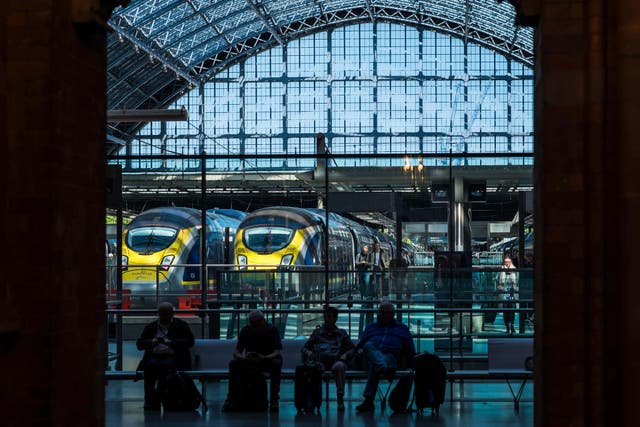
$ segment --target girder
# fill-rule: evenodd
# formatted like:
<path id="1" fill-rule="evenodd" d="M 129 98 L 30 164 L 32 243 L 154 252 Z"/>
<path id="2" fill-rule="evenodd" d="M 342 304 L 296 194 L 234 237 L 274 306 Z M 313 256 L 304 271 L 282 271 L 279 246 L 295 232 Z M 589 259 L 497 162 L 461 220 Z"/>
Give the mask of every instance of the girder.
<path id="1" fill-rule="evenodd" d="M 110 24 L 116 32 L 111 36 L 125 39 L 130 51 L 141 50 L 193 86 L 206 80 L 216 73 L 246 57 L 285 41 L 334 27 L 365 21 L 383 21 L 415 26 L 458 36 L 499 51 L 512 58 L 531 66 L 533 59 L 532 42 L 526 37 L 520 37 L 522 32 L 529 34 L 531 29 L 520 30 L 514 25 L 515 13 L 511 5 L 494 1 L 476 0 L 334 0 L 306 2 L 284 0 L 222 0 L 213 2 L 202 0 L 134 0 L 128 7 L 116 9 Z M 110 84 L 118 84 L 118 75 L 125 81 L 130 75 L 123 76 L 116 68 L 123 66 L 131 67 L 131 60 L 144 61 L 144 55 L 129 59 L 113 42 L 109 47 L 119 50 L 118 58 L 110 58 L 109 68 L 114 79 Z M 123 107 L 110 99 L 109 108 Z M 158 85 L 166 84 L 165 79 L 159 79 Z M 205 31 L 210 31 L 211 36 L 206 36 Z M 132 81 L 129 86 L 136 87 Z"/>

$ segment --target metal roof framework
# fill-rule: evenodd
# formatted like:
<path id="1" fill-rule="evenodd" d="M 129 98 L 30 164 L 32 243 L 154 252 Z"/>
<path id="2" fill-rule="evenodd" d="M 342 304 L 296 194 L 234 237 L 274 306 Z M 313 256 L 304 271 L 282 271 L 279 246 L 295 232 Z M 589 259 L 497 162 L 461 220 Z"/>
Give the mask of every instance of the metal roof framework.
<path id="1" fill-rule="evenodd" d="M 133 0 L 129 6 L 115 10 L 109 23 L 113 30 L 108 40 L 108 109 L 163 108 L 200 83 L 207 81 L 210 77 L 247 57 L 305 35 L 360 22 L 391 22 L 427 29 L 456 36 L 499 52 L 510 58 L 531 66 L 533 62 L 533 45 L 532 28 L 515 26 L 515 9 L 508 3 L 495 0 L 336 0 Z M 138 126 L 134 124 L 120 124 L 116 126 L 125 133 L 133 133 Z"/>

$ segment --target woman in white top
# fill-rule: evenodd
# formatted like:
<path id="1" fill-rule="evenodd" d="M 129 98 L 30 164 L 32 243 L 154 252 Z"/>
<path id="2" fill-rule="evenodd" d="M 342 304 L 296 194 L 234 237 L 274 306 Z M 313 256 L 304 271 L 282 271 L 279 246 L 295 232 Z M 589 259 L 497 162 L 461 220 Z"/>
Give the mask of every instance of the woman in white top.
<path id="1" fill-rule="evenodd" d="M 503 313 L 504 322 L 506 327 L 506 332 L 509 334 L 514 334 L 516 333 L 514 325 L 515 311 L 511 310 L 516 307 L 516 303 L 514 302 L 518 297 L 518 272 L 508 270 L 516 269 L 510 258 L 506 257 L 503 262 L 502 269 L 498 277 L 497 291 L 502 301 L 502 307 L 506 309 Z"/>

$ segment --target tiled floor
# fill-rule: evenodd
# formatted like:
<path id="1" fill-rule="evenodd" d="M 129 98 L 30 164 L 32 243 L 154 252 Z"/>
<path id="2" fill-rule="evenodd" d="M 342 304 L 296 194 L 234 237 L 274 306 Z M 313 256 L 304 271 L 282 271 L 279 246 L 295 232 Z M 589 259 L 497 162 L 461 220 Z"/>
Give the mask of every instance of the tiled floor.
<path id="1" fill-rule="evenodd" d="M 302 427 L 306 426 L 339 427 L 345 426 L 354 427 L 407 427 L 427 425 L 438 426 L 463 426 L 486 427 L 505 426 L 528 427 L 533 426 L 533 387 L 531 383 L 527 383 L 519 411 L 515 411 L 508 386 L 504 383 L 466 383 L 462 395 L 459 385 L 454 385 L 453 392 L 454 402 L 450 401 L 450 390 L 447 384 L 447 400 L 441 408 L 439 417 L 433 418 L 428 414 L 421 418 L 416 414 L 392 414 L 388 409 L 381 411 L 379 402 L 373 414 L 357 414 L 354 407 L 359 404 L 363 383 L 355 381 L 348 390 L 347 411 L 338 414 L 334 400 L 322 407 L 320 415 L 305 415 L 297 414 L 293 402 L 293 384 L 289 381 L 283 382 L 281 394 L 281 406 L 278 414 L 256 413 L 229 413 L 221 412 L 221 406 L 226 394 L 227 382 L 210 384 L 207 389 L 208 412 L 180 413 L 143 412 L 143 393 L 142 382 L 133 383 L 129 381 L 110 381 L 106 388 L 106 423 L 107 427 L 130 426 L 208 426 L 214 425 L 220 427 L 265 426 Z M 335 389 L 331 388 L 332 398 Z M 460 402 L 461 398 L 469 401 Z"/>

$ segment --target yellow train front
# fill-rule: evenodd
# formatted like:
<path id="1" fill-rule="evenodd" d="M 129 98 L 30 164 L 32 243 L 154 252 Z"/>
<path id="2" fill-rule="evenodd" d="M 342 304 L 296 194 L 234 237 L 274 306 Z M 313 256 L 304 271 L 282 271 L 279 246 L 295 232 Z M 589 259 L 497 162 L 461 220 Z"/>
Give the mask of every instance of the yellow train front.
<path id="1" fill-rule="evenodd" d="M 200 304 L 201 295 L 200 274 L 200 240 L 202 215 L 200 210 L 185 208 L 165 207 L 152 209 L 141 213 L 127 226 L 123 233 L 122 257 L 123 263 L 123 291 L 132 308 L 149 308 L 157 306 L 158 302 L 167 300 L 182 308 L 190 308 Z M 223 263 L 225 237 L 222 223 L 226 226 L 239 224 L 240 220 L 224 216 L 224 221 L 216 219 L 216 214 L 208 212 L 206 216 L 207 235 L 206 264 L 214 265 Z M 211 265 L 208 272 L 208 290 L 212 290 L 214 275 Z"/>
<path id="2" fill-rule="evenodd" d="M 235 241 L 235 260 L 238 270 L 238 289 L 250 292 L 263 292 L 271 295 L 276 289 L 297 295 L 313 293 L 320 294 L 324 291 L 324 269 L 323 265 L 325 242 L 325 214 L 323 210 L 288 207 L 272 207 L 260 209 L 248 215 L 239 226 Z M 330 280 L 330 296 L 348 292 L 354 288 L 355 277 L 354 273 L 355 257 L 362 244 L 372 245 L 375 240 L 389 241 L 382 234 L 335 214 L 329 214 L 328 236 Z"/>

